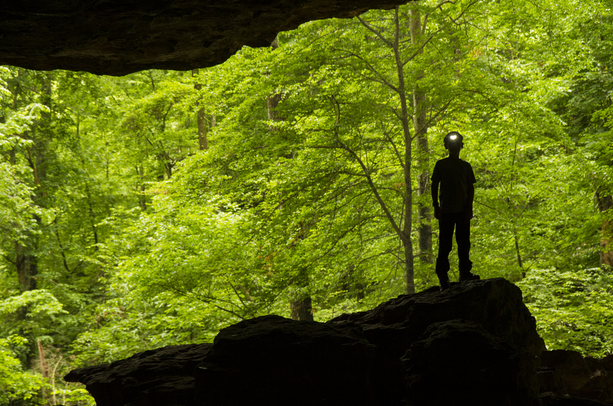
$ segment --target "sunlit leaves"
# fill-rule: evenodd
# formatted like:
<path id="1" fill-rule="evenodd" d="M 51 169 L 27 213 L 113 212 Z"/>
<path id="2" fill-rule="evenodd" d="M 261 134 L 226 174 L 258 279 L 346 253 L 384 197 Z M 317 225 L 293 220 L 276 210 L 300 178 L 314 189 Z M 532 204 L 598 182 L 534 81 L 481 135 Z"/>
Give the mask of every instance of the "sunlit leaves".
<path id="1" fill-rule="evenodd" d="M 576 268 L 568 271 L 561 271 L 552 269 L 533 271 L 519 284 L 524 294 L 524 300 L 537 320 L 537 326 L 549 349 L 558 349 L 573 350 L 594 356 L 603 356 L 613 351 L 613 338 L 611 334 L 613 321 L 611 295 L 612 278 L 609 271 L 596 268 L 588 269 Z"/>
<path id="2" fill-rule="evenodd" d="M 27 400 L 37 395 L 39 391 L 44 385 L 42 376 L 31 373 L 23 370 L 22 366 L 12 349 L 27 344 L 23 339 L 17 336 L 8 336 L 10 337 L 0 339 L 0 386 L 3 390 L 0 390 L 0 402 L 4 404 L 10 404 L 15 401 L 23 400 Z"/>

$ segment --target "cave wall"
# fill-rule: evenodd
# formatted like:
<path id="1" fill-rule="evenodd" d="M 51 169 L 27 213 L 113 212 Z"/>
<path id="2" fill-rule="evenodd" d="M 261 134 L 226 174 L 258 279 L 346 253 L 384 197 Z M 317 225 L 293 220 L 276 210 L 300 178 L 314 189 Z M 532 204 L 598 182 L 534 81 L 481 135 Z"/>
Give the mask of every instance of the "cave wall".
<path id="1" fill-rule="evenodd" d="M 0 65 L 10 65 L 39 70 L 63 69 L 111 75 L 122 75 L 145 69 L 165 69 L 186 70 L 211 66 L 221 63 L 245 45 L 254 47 L 267 46 L 273 41 L 279 31 L 290 30 L 307 21 L 335 17 L 344 18 L 353 17 L 372 8 L 389 9 L 407 0 L 147 0 L 21 0 L 14 2 L 4 2 L 0 7 Z"/>

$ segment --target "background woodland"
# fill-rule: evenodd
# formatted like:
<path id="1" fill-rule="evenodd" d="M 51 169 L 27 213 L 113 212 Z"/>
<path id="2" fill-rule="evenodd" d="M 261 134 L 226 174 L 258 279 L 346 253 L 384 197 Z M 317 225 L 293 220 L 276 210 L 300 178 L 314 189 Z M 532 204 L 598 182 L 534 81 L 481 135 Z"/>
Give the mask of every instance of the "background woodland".
<path id="1" fill-rule="evenodd" d="M 126 358 L 136 352 L 173 344 L 210 342 L 220 329 L 247 318 L 273 313 L 296 319 L 324 321 L 340 314 L 367 309 L 399 294 L 416 292 L 437 284 L 432 265 L 436 255 L 437 223 L 432 217 L 429 178 L 435 161 L 447 155 L 441 140 L 448 131 L 459 130 L 465 138 L 461 157 L 472 164 L 477 178 L 472 234 L 474 271 L 483 278 L 504 277 L 519 285 L 549 349 L 570 349 L 598 357 L 613 353 L 613 104 L 613 11 L 606 0 L 563 0 L 437 1 L 423 0 L 389 11 L 374 10 L 354 19 L 310 22 L 293 31 L 281 33 L 269 49 L 244 48 L 221 66 L 187 72 L 145 71 L 118 78 L 66 71 L 43 72 L 0 66 L 0 405 L 93 405 L 85 390 L 60 379 L 70 369 Z M 452 264 L 452 280 L 457 280 L 457 265 Z"/>

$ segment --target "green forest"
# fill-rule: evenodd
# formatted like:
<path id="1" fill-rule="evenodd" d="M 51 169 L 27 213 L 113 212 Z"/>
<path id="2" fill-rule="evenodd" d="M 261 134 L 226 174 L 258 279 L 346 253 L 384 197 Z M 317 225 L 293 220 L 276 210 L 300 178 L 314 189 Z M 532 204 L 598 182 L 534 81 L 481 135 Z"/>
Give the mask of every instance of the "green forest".
<path id="1" fill-rule="evenodd" d="M 613 10 L 606 0 L 420 0 L 392 10 L 373 10 L 356 18 L 313 21 L 279 35 L 269 48 L 244 48 L 220 66 L 190 71 L 144 71 L 117 78 L 70 71 L 34 71 L 5 65 L 0 72 L 0 405 L 94 405 L 84 388 L 61 379 L 70 369 L 114 361 L 142 351 L 167 345 L 210 342 L 220 329 L 243 320 L 271 313 L 300 320 L 325 321 L 340 314 L 368 309 L 399 294 L 418 292 L 438 284 L 434 270 L 439 226 L 433 216 L 429 181 L 435 161 L 446 156 L 442 137 L 451 130 L 465 135 L 461 157 L 472 164 L 476 177 L 471 259 L 480 278 L 503 277 L 518 285 L 549 349 L 567 349 L 598 357 L 613 353 L 613 47 Z M 457 257 L 452 250 L 451 280 L 457 280 Z"/>

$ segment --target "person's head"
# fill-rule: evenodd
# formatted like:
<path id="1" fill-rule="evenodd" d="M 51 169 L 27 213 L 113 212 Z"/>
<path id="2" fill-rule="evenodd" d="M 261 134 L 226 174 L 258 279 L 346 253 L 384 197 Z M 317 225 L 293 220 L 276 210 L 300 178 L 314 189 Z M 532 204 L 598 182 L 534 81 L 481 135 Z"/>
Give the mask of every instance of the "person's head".
<path id="1" fill-rule="evenodd" d="M 463 137 L 460 133 L 456 131 L 452 131 L 447 134 L 444 139 L 444 144 L 445 148 L 451 152 L 459 152 L 463 147 Z"/>

